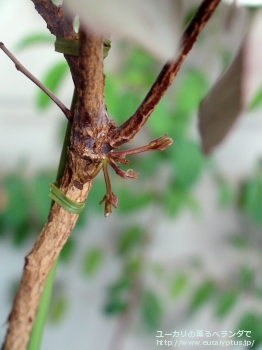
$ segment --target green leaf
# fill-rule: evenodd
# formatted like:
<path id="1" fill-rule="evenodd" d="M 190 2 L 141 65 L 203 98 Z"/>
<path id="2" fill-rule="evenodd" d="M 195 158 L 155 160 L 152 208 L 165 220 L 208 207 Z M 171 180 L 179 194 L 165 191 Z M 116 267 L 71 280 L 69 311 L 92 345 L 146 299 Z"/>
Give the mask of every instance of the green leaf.
<path id="1" fill-rule="evenodd" d="M 171 111 L 168 109 L 167 104 L 167 100 L 166 98 L 162 98 L 159 103 L 158 103 L 149 120 L 148 125 L 148 126 L 154 137 L 158 137 L 167 133 L 173 128 L 173 123 Z"/>
<path id="2" fill-rule="evenodd" d="M 143 293 L 141 309 L 143 319 L 148 329 L 152 331 L 156 330 L 160 325 L 163 313 L 162 306 L 159 298 L 157 294 L 152 290 L 148 290 Z"/>
<path id="3" fill-rule="evenodd" d="M 212 295 L 214 294 L 215 288 L 214 282 L 210 280 L 207 280 L 203 282 L 194 290 L 190 303 L 189 308 L 190 312 L 194 312 L 200 308 L 202 306 L 208 301 L 209 301 Z"/>
<path id="4" fill-rule="evenodd" d="M 235 233 L 237 234 L 231 234 L 233 235 L 229 236 L 228 241 L 232 246 L 238 249 L 242 249 L 247 247 L 248 245 L 248 241 L 247 237 L 242 236 L 244 235 L 239 234 Z"/>
<path id="5" fill-rule="evenodd" d="M 133 226 L 129 227 L 120 234 L 119 237 L 117 245 L 117 249 L 119 254 L 122 255 L 126 254 L 131 251 L 132 251 L 139 246 L 142 242 L 142 232 L 140 227 L 138 226 Z"/>
<path id="6" fill-rule="evenodd" d="M 174 158 L 173 160 L 175 168 L 175 178 L 177 183 L 182 187 L 187 188 L 191 186 L 199 177 L 203 168 L 204 164 L 204 159 L 197 144 L 190 140 L 177 140 L 174 146 Z"/>
<path id="7" fill-rule="evenodd" d="M 103 254 L 101 248 L 99 247 L 90 247 L 85 253 L 83 259 L 82 266 L 82 270 L 84 274 L 85 275 L 90 276 L 94 274 L 97 270 L 101 264 L 103 258 Z"/>
<path id="8" fill-rule="evenodd" d="M 98 204 L 102 199 L 103 198 L 106 191 L 104 179 L 99 175 L 99 177 L 96 177 L 93 182 L 91 190 L 89 193 L 87 201 L 84 209 L 78 220 L 79 221 L 80 219 L 80 224 L 82 227 L 86 220 L 86 216 L 91 215 L 95 212 L 97 212 L 101 215 L 103 212 L 103 206 Z"/>
<path id="9" fill-rule="evenodd" d="M 124 213 L 129 213 L 132 211 L 137 210 L 148 205 L 152 200 L 153 196 L 152 192 L 144 191 L 142 191 L 138 192 L 131 188 L 131 185 L 129 188 L 126 183 L 124 187 L 123 185 L 114 192 L 117 195 L 118 199 L 118 208 L 119 212 Z"/>
<path id="10" fill-rule="evenodd" d="M 253 285 L 255 276 L 254 275 L 254 270 L 247 262 L 247 264 L 240 266 L 240 268 L 238 278 L 238 285 L 239 289 L 244 290 L 250 289 L 252 286 Z"/>
<path id="11" fill-rule="evenodd" d="M 132 256 L 127 259 L 125 263 L 125 271 L 124 269 L 125 274 L 130 280 L 139 273 L 140 273 L 142 266 L 141 256 L 137 255 L 136 256 Z"/>
<path id="12" fill-rule="evenodd" d="M 185 290 L 188 285 L 188 277 L 185 273 L 181 272 L 180 272 L 173 276 L 170 282 L 169 288 L 169 292 L 171 296 L 171 297 L 176 298 L 180 296 Z"/>
<path id="13" fill-rule="evenodd" d="M 165 213 L 170 216 L 174 216 L 178 214 L 181 209 L 185 207 L 189 208 L 193 213 L 197 213 L 199 210 L 198 204 L 197 202 L 192 195 L 190 191 L 188 191 L 183 188 L 182 188 L 176 184 L 175 184 L 171 187 L 167 188 L 163 195 L 163 202 Z"/>
<path id="14" fill-rule="evenodd" d="M 3 211 L 0 215 L 2 227 L 6 230 L 11 230 L 13 234 L 13 242 L 15 245 L 19 245 L 25 241 L 28 238 L 30 223 L 29 219 L 30 205 L 29 195 L 27 191 L 27 184 L 23 178 L 16 174 L 12 174 L 7 176 L 4 180 L 4 184 L 7 197 L 7 203 Z"/>
<path id="15" fill-rule="evenodd" d="M 262 102 L 262 86 L 261 86 L 256 93 L 252 99 L 249 106 L 248 107 L 249 110 L 251 111 L 261 106 Z"/>
<path id="16" fill-rule="evenodd" d="M 128 56 L 123 70 L 122 71 L 122 75 L 125 82 L 130 85 L 134 87 L 145 87 L 147 90 L 153 84 L 155 77 L 155 71 L 159 69 L 159 64 L 153 59 L 151 55 L 148 54 L 140 49 L 133 49 Z"/>
<path id="17" fill-rule="evenodd" d="M 126 302 L 122 300 L 118 299 L 111 299 L 106 305 L 104 308 L 104 312 L 109 315 L 118 314 L 124 312 L 126 308 Z"/>
<path id="18" fill-rule="evenodd" d="M 233 201 L 233 190 L 232 188 L 226 180 L 225 178 L 219 177 L 217 180 L 219 195 L 219 200 L 218 198 L 219 204 L 222 208 L 228 207 Z"/>
<path id="19" fill-rule="evenodd" d="M 63 79 L 69 71 L 69 69 L 67 63 L 63 61 L 59 61 L 51 66 L 45 74 L 45 76 L 43 80 L 43 84 L 50 90 L 54 93 L 56 93 L 61 84 Z M 36 97 L 36 103 L 37 107 L 41 109 L 45 109 L 50 104 L 52 100 L 42 91 L 38 90 Z"/>
<path id="20" fill-rule="evenodd" d="M 130 277 L 125 274 L 122 276 L 114 283 L 108 288 L 109 293 L 113 296 L 117 295 L 129 289 L 131 284 Z"/>
<path id="21" fill-rule="evenodd" d="M 261 225 L 262 223 L 262 179 L 259 177 L 261 176 L 257 176 L 244 183 L 241 188 L 239 204 L 242 209 L 256 222 Z"/>
<path id="22" fill-rule="evenodd" d="M 188 69 L 184 74 L 182 80 L 179 85 L 178 90 L 175 95 L 176 107 L 176 112 L 182 115 L 186 115 L 190 114 L 196 110 L 200 102 L 207 90 L 208 85 L 205 76 L 198 70 L 192 69 Z"/>
<path id="23" fill-rule="evenodd" d="M 26 49 L 32 46 L 34 46 L 40 44 L 54 44 L 54 39 L 53 35 L 47 34 L 40 32 L 39 33 L 35 33 L 31 34 L 31 33 L 27 35 L 22 37 L 16 44 L 16 48 L 19 50 Z"/>
<path id="24" fill-rule="evenodd" d="M 236 291 L 229 291 L 231 290 L 227 291 L 221 292 L 216 302 L 215 309 L 215 314 L 217 318 L 221 318 L 226 316 L 232 309 L 236 302 L 238 297 L 238 293 L 237 295 Z"/>
<path id="25" fill-rule="evenodd" d="M 240 330 L 244 330 L 244 333 L 242 338 L 246 338 L 248 340 L 254 340 L 257 347 L 258 343 L 262 342 L 262 319 L 260 314 L 259 316 L 256 312 L 252 311 L 248 311 L 244 313 L 239 321 L 238 325 L 236 329 L 237 331 Z M 246 331 L 250 331 L 249 336 L 250 337 L 246 337 Z"/>

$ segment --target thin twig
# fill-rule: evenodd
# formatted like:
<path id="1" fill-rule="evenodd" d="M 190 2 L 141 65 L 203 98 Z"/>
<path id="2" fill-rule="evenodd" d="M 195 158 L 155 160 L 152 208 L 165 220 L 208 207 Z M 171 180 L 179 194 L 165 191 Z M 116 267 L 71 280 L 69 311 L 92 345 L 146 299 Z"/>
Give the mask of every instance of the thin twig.
<path id="1" fill-rule="evenodd" d="M 44 92 L 49 96 L 62 111 L 63 112 L 67 119 L 71 119 L 72 121 L 72 114 L 71 112 L 57 97 L 47 88 L 35 77 L 18 61 L 15 57 L 5 46 L 1 41 L 0 44 L 0 49 L 2 49 L 7 56 L 14 62 L 16 69 L 26 76 L 28 78 L 34 83 Z"/>
<path id="2" fill-rule="evenodd" d="M 130 142 L 137 133 L 146 122 L 165 92 L 172 82 L 185 58 L 191 49 L 199 34 L 211 16 L 221 0 L 204 0 L 200 6 L 184 32 L 181 41 L 181 47 L 177 57 L 173 62 L 169 62 L 165 64 L 152 87 L 139 107 L 133 115 L 117 129 L 112 131 L 112 139 L 110 143 L 112 147 L 117 148 L 126 142 Z"/>

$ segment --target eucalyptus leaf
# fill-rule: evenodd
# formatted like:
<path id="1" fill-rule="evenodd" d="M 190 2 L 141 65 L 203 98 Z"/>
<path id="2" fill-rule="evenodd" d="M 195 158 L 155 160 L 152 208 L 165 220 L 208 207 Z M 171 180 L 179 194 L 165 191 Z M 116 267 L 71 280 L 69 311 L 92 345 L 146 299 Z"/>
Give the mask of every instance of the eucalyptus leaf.
<path id="1" fill-rule="evenodd" d="M 223 140 L 231 129 L 241 112 L 243 107 L 242 85 L 243 63 L 243 48 L 237 54 L 233 61 L 226 71 L 211 89 L 201 102 L 198 112 L 199 127 L 202 144 L 202 148 L 205 154 L 210 153 L 213 148 Z"/>
<path id="2" fill-rule="evenodd" d="M 90 276 L 94 274 L 97 270 L 101 264 L 103 258 L 103 254 L 100 247 L 90 247 L 85 253 L 83 257 L 82 266 L 82 271 L 84 275 Z"/>
<path id="3" fill-rule="evenodd" d="M 118 241 L 118 251 L 120 255 L 123 255 L 128 253 L 132 251 L 141 244 L 142 238 L 142 232 L 139 226 L 130 226 L 124 231 L 120 234 Z"/>
<path id="4" fill-rule="evenodd" d="M 215 314 L 217 318 L 221 318 L 226 316 L 231 310 L 235 304 L 237 300 L 238 296 L 238 293 L 235 291 L 225 291 L 221 293 L 220 294 L 216 302 L 215 309 Z"/>
<path id="5" fill-rule="evenodd" d="M 203 168 L 204 164 L 204 159 L 197 144 L 193 141 L 185 139 L 180 139 L 182 140 L 177 140 L 174 146 L 174 151 L 173 160 L 175 168 L 175 178 L 177 183 L 182 187 L 187 188 L 191 186 L 199 177 Z"/>
<path id="6" fill-rule="evenodd" d="M 210 280 L 206 280 L 202 282 L 201 282 L 194 291 L 190 302 L 189 307 L 190 312 L 194 312 L 196 311 L 207 302 L 208 302 L 213 294 L 214 294 L 215 288 L 214 282 Z"/>
<path id="7" fill-rule="evenodd" d="M 157 294 L 152 290 L 148 290 L 143 293 L 141 309 L 143 319 L 148 329 L 152 331 L 155 330 L 159 327 L 161 320 L 163 312 L 161 303 L 159 298 Z"/>
<path id="8" fill-rule="evenodd" d="M 40 32 L 38 33 L 29 34 L 27 35 L 22 37 L 16 44 L 16 48 L 19 50 L 28 49 L 26 48 L 40 44 L 52 44 L 54 43 L 54 39 L 53 35 Z"/>
<path id="9" fill-rule="evenodd" d="M 180 296 L 185 290 L 188 285 L 188 276 L 184 272 L 180 272 L 173 276 L 172 278 L 169 285 L 169 292 L 171 296 L 171 297 L 176 298 Z"/>

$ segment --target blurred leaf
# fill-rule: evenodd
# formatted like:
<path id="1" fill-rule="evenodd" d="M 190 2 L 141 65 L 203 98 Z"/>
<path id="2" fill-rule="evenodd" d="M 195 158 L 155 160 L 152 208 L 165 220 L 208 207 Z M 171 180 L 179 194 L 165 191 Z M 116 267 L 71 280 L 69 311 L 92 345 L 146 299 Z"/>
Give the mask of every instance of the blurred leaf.
<path id="1" fill-rule="evenodd" d="M 30 230 L 29 218 L 27 217 L 25 217 L 23 222 L 18 225 L 14 231 L 13 241 L 14 245 L 19 246 L 27 240 L 29 236 Z"/>
<path id="2" fill-rule="evenodd" d="M 227 207 L 232 203 L 233 199 L 233 189 L 226 180 L 226 179 L 220 176 L 217 179 L 218 188 L 219 194 L 219 205 L 223 208 Z"/>
<path id="3" fill-rule="evenodd" d="M 173 276 L 170 282 L 169 289 L 169 290 L 171 297 L 176 298 L 180 296 L 185 290 L 188 285 L 189 279 L 188 281 L 188 276 L 184 272 L 180 272 Z"/>
<path id="4" fill-rule="evenodd" d="M 172 216 L 177 215 L 182 208 L 186 207 L 190 209 L 193 213 L 197 213 L 199 209 L 198 203 L 197 202 L 189 191 L 186 190 L 175 184 L 171 187 L 166 190 L 163 196 L 163 201 L 164 209 L 166 214 Z"/>
<path id="5" fill-rule="evenodd" d="M 249 289 L 252 287 L 254 280 L 254 270 L 247 262 L 247 264 L 240 266 L 238 277 L 238 288 L 241 290 L 245 289 L 243 290 Z"/>
<path id="6" fill-rule="evenodd" d="M 59 61 L 51 66 L 45 74 L 45 76 L 43 80 L 43 84 L 54 93 L 56 93 L 61 84 L 63 79 L 69 71 L 68 64 L 64 61 Z M 45 109 L 52 101 L 42 90 L 38 90 L 37 93 L 36 97 L 36 101 L 37 107 L 41 109 Z"/>
<path id="7" fill-rule="evenodd" d="M 64 317 L 68 307 L 68 303 L 65 297 L 61 295 L 59 297 L 55 297 L 51 302 L 51 304 L 49 310 L 49 319 L 51 322 L 56 324 L 60 322 L 63 318 Z"/>
<path id="8" fill-rule="evenodd" d="M 261 225 L 262 223 L 262 180 L 261 176 L 254 176 L 256 177 L 252 178 L 244 183 L 240 191 L 240 197 L 239 202 L 240 208 L 246 212 L 249 216 L 259 224 Z"/>
<path id="9" fill-rule="evenodd" d="M 143 87 L 148 89 L 153 83 L 155 79 L 155 73 L 158 69 L 158 65 L 154 59 L 150 55 L 143 51 L 136 48 L 131 51 L 126 60 L 121 76 L 124 83 L 136 87 Z"/>
<path id="10" fill-rule="evenodd" d="M 182 80 L 178 86 L 178 90 L 175 95 L 175 99 L 176 107 L 175 109 L 177 114 L 184 115 L 188 115 L 195 111 L 200 101 L 203 97 L 207 89 L 207 82 L 205 77 L 200 71 L 193 69 L 188 69 L 184 74 Z"/>
<path id="11" fill-rule="evenodd" d="M 31 34 L 31 33 L 22 37 L 16 44 L 16 48 L 19 50 L 26 49 L 32 46 L 34 46 L 40 44 L 54 44 L 54 39 L 53 35 L 40 32 L 39 33 L 35 33 Z"/>
<path id="12" fill-rule="evenodd" d="M 243 106 L 242 86 L 243 62 L 243 50 L 240 50 L 227 70 L 219 79 L 201 102 L 198 113 L 199 126 L 202 143 L 202 147 L 205 154 L 207 154 L 219 143 L 223 140 L 235 122 L 241 111 Z"/>
<path id="13" fill-rule="evenodd" d="M 235 304 L 237 300 L 238 296 L 238 294 L 236 291 L 232 291 L 228 290 L 230 291 L 225 291 L 221 292 L 216 302 L 215 309 L 215 313 L 216 317 L 221 318 L 227 315 L 231 310 Z"/>
<path id="14" fill-rule="evenodd" d="M 262 88 L 261 86 L 251 101 L 249 105 L 248 109 L 251 111 L 261 106 L 262 102 Z"/>
<path id="15" fill-rule="evenodd" d="M 82 270 L 85 275 L 90 276 L 94 274 L 97 270 L 101 264 L 103 256 L 103 255 L 102 251 L 100 247 L 90 247 L 85 253 L 83 259 L 82 266 Z"/>
<path id="16" fill-rule="evenodd" d="M 139 182 L 139 186 L 140 188 L 141 179 L 145 179 L 147 180 L 153 176 L 153 175 L 162 164 L 161 162 L 164 160 L 167 155 L 166 150 L 164 151 L 148 152 L 144 154 L 138 155 L 131 158 L 130 156 L 130 165 L 135 171 L 139 172 L 138 180 Z"/>
<path id="17" fill-rule="evenodd" d="M 138 255 L 130 257 L 125 261 L 125 267 L 124 271 L 125 275 L 129 277 L 130 280 L 134 277 L 141 271 L 142 265 L 141 257 Z"/>
<path id="18" fill-rule="evenodd" d="M 140 192 L 135 191 L 131 188 L 126 185 L 118 188 L 115 192 L 119 200 L 118 203 L 118 208 L 119 212 L 124 213 L 129 213 L 132 211 L 140 209 L 146 206 L 151 202 L 153 198 L 153 194 L 147 191 L 146 192 L 141 190 Z"/>
<path id="19" fill-rule="evenodd" d="M 206 280 L 202 282 L 201 282 L 199 286 L 197 287 L 193 293 L 189 306 L 189 311 L 191 312 L 195 312 L 207 302 L 208 302 L 213 294 L 214 294 L 215 288 L 214 282 L 210 280 Z"/>
<path id="20" fill-rule="evenodd" d="M 230 236 L 229 235 L 228 242 L 232 245 L 236 248 L 239 249 L 247 248 L 248 242 L 247 238 L 237 233 Z"/>
<path id="21" fill-rule="evenodd" d="M 104 312 L 109 315 L 122 313 L 126 308 L 126 302 L 122 300 L 118 299 L 111 299 L 106 305 L 104 308 Z"/>
<path id="22" fill-rule="evenodd" d="M 160 325 L 163 313 L 162 306 L 160 300 L 160 299 L 156 293 L 152 290 L 148 290 L 143 293 L 141 309 L 143 319 L 148 329 L 152 331 L 156 330 Z"/>
<path id="23" fill-rule="evenodd" d="M 203 168 L 204 164 L 204 160 L 202 155 L 198 146 L 194 141 L 188 140 L 176 140 L 174 147 L 174 158 L 173 160 L 175 168 L 175 178 L 177 183 L 182 187 L 187 188 L 191 186 L 199 177 Z"/>
<path id="24" fill-rule="evenodd" d="M 72 255 L 74 252 L 76 245 L 74 240 L 70 237 L 69 238 L 63 247 L 60 254 L 59 258 L 59 262 L 69 262 L 70 258 L 71 260 Z"/>
<path id="25" fill-rule="evenodd" d="M 126 254 L 132 250 L 140 245 L 142 240 L 142 232 L 139 226 L 130 226 L 119 235 L 119 238 L 117 244 L 117 249 L 120 255 Z"/>
<path id="26" fill-rule="evenodd" d="M 4 180 L 4 184 L 7 197 L 7 203 L 5 207 L 3 212 L 0 213 L 2 229 L 9 230 L 11 229 L 13 233 L 13 240 L 14 244 L 19 245 L 25 241 L 28 237 L 30 224 L 29 218 L 30 206 L 29 195 L 27 191 L 27 184 L 24 179 L 20 176 L 15 174 L 9 174 Z"/>
<path id="27" fill-rule="evenodd" d="M 88 198 L 83 212 L 79 217 L 78 221 L 81 220 L 80 224 L 82 224 L 87 220 L 85 220 L 87 215 L 91 215 L 95 212 L 98 212 L 99 214 L 103 213 L 103 206 L 98 204 L 102 199 L 106 191 L 104 179 L 99 175 L 99 177 L 96 177 L 93 182 L 91 190 L 88 195 Z"/>
<path id="28" fill-rule="evenodd" d="M 122 313 L 126 308 L 127 304 L 126 299 L 128 294 L 127 294 L 131 286 L 131 282 L 130 277 L 125 274 L 124 273 L 121 277 L 108 288 L 108 293 L 107 298 L 108 300 L 104 308 L 105 313 L 110 315 L 111 314 Z"/>
<path id="29" fill-rule="evenodd" d="M 260 314 L 259 316 L 256 312 L 252 311 L 248 311 L 243 314 L 243 315 L 239 321 L 237 327 L 236 326 L 236 331 L 240 330 L 244 330 L 242 339 L 243 338 L 247 338 L 245 339 L 249 340 L 255 341 L 255 345 L 253 348 L 257 347 L 262 340 L 262 319 Z M 249 337 L 246 337 L 246 333 L 244 333 L 248 331 L 251 333 L 248 333 Z"/>
<path id="30" fill-rule="evenodd" d="M 117 281 L 108 288 L 109 293 L 114 296 L 127 290 L 130 288 L 130 278 L 125 273 L 124 275 L 120 277 Z"/>
<path id="31" fill-rule="evenodd" d="M 158 137 L 165 134 L 169 132 L 169 130 L 172 130 L 172 125 L 173 121 L 171 117 L 171 113 L 167 106 L 167 100 L 166 98 L 162 98 L 156 107 L 152 114 L 148 123 L 149 128 L 152 133 L 153 137 Z"/>

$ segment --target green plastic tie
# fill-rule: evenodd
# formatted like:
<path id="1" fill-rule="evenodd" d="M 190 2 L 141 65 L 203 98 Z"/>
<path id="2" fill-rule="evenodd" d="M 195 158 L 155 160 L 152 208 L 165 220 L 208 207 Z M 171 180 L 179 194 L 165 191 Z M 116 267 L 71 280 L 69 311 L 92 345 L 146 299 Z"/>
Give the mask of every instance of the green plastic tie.
<path id="1" fill-rule="evenodd" d="M 74 56 L 78 56 L 78 49 L 79 43 L 78 39 L 72 39 L 66 38 L 56 37 L 55 46 L 55 51 L 61 53 Z M 111 43 L 110 39 L 104 37 L 103 42 L 103 58 L 106 58 L 111 47 Z"/>
<path id="2" fill-rule="evenodd" d="M 73 39 L 63 38 L 57 37 L 55 43 L 55 51 L 61 53 L 70 55 L 74 56 L 78 56 L 78 40 Z"/>
<path id="3" fill-rule="evenodd" d="M 58 204 L 65 210 L 70 213 L 76 214 L 80 214 L 85 206 L 85 202 L 76 202 L 67 197 L 64 193 L 60 191 L 60 190 L 56 185 L 54 182 L 50 184 L 50 192 L 49 196 Z"/>

